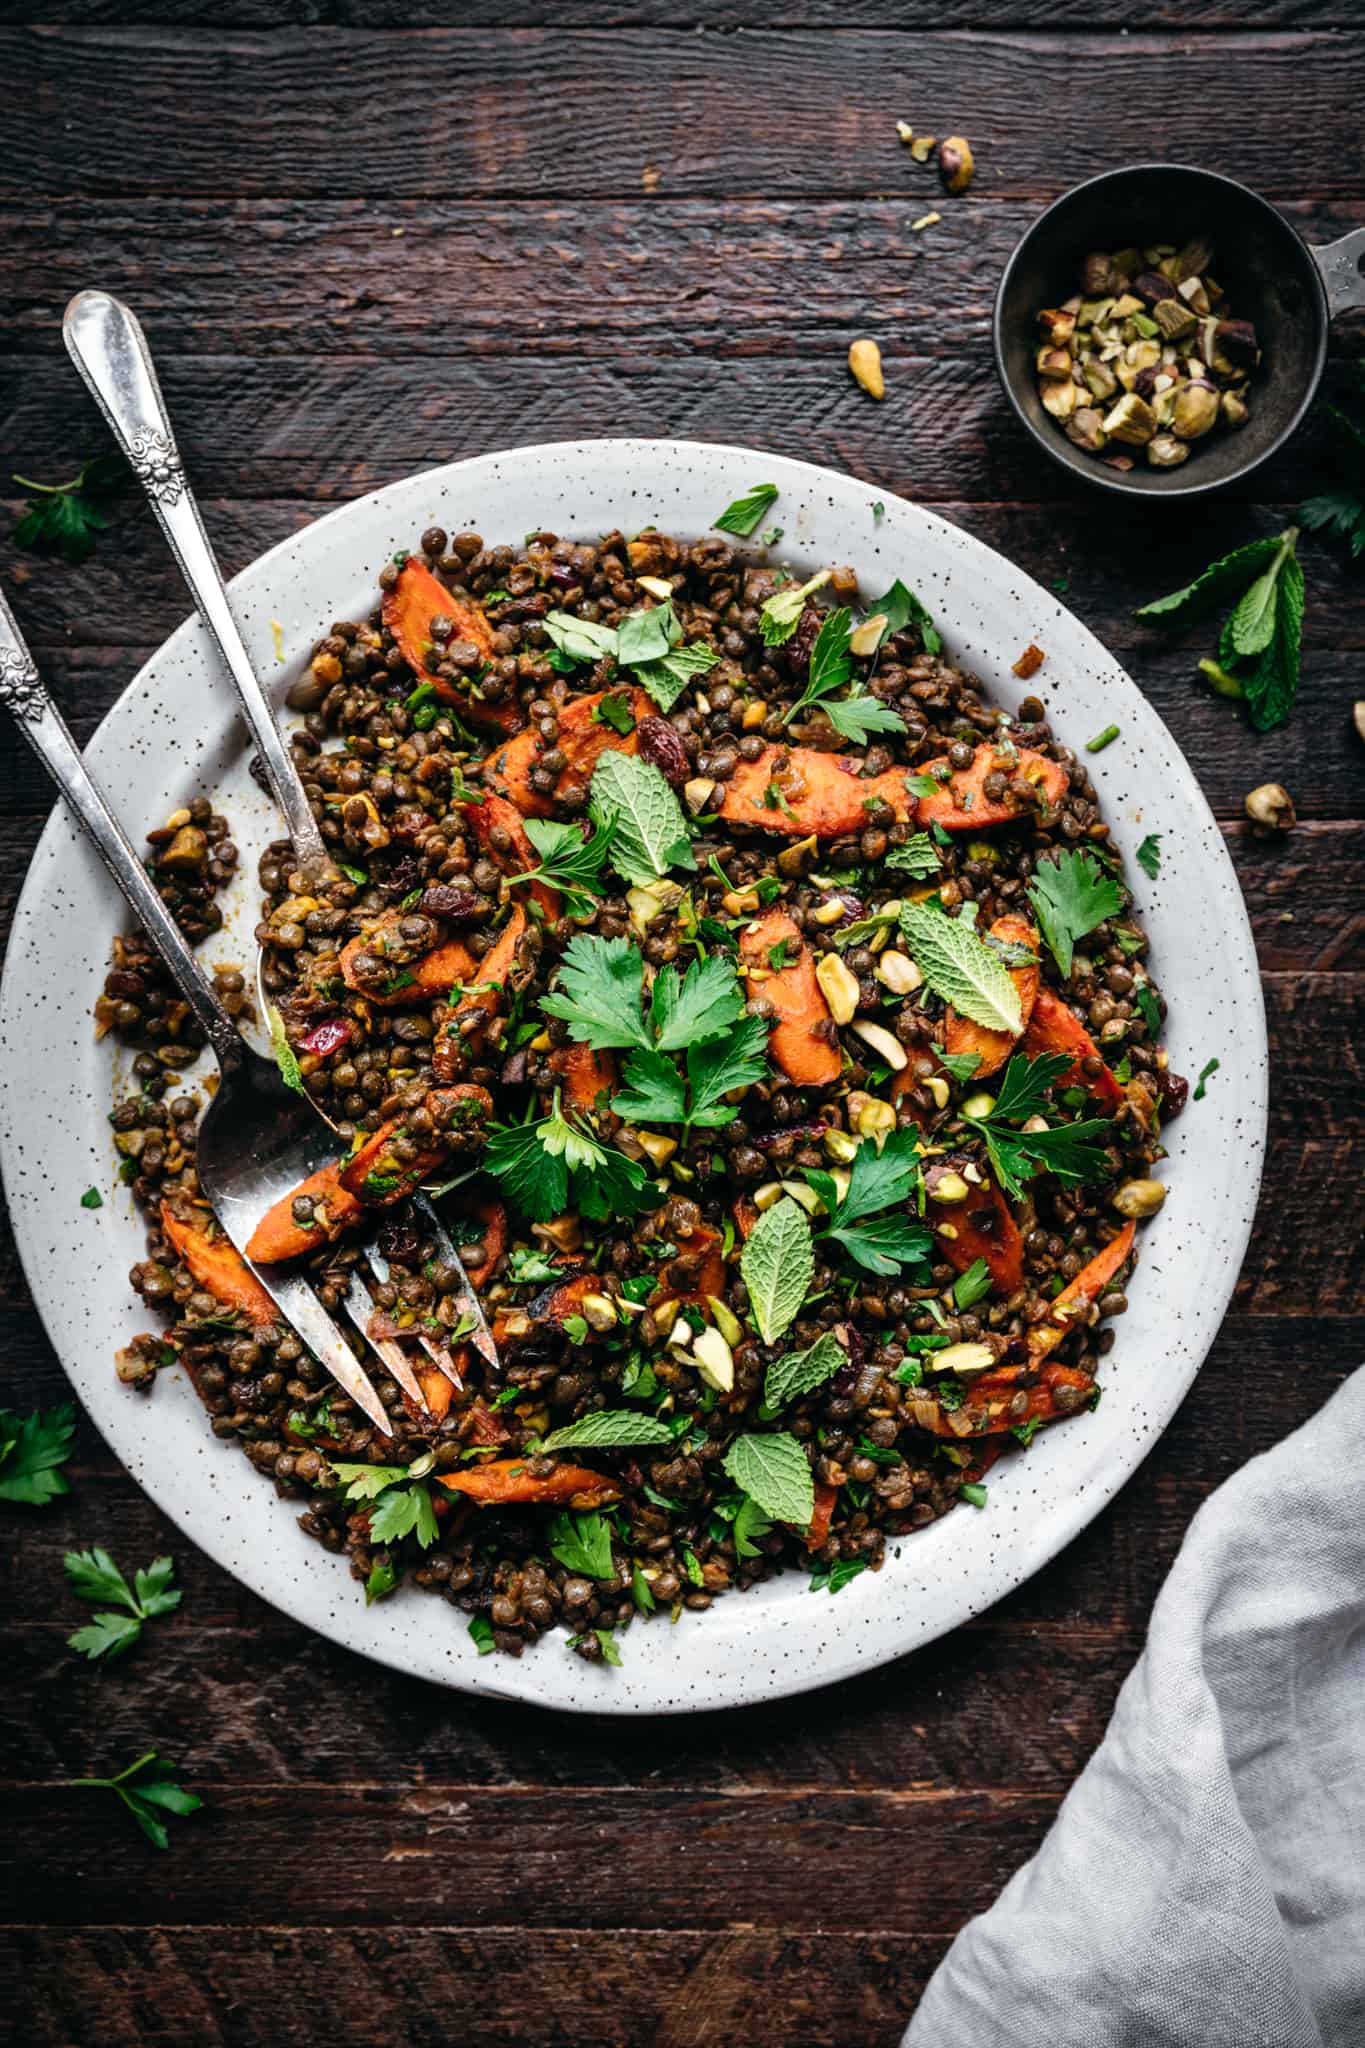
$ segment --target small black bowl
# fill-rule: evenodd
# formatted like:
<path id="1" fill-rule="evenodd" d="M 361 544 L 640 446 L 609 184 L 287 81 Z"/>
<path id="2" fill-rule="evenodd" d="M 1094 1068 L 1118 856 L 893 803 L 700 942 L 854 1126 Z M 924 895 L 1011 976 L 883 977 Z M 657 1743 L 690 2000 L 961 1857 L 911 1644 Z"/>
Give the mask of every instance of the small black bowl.
<path id="1" fill-rule="evenodd" d="M 1338 311 L 1365 307 L 1365 227 L 1323 248 L 1311 249 L 1276 210 L 1250 189 L 1217 173 L 1156 162 L 1102 174 L 1075 188 L 1052 204 L 1022 237 L 1005 268 L 996 299 L 993 334 L 998 373 L 1017 415 L 1046 453 L 1081 479 L 1115 493 L 1192 498 L 1246 476 L 1271 456 L 1296 429 L 1314 399 L 1324 369 L 1330 320 Z M 1255 324 L 1262 354 L 1248 394 L 1251 417 L 1239 430 L 1220 430 L 1193 445 L 1188 461 L 1173 469 L 1151 469 L 1136 449 L 1134 469 L 1122 473 L 1071 442 L 1040 403 L 1034 361 L 1041 338 L 1035 316 L 1077 293 L 1085 254 L 1162 242 L 1179 244 L 1198 235 L 1214 243 L 1213 271 L 1226 293 L 1229 315 Z"/>

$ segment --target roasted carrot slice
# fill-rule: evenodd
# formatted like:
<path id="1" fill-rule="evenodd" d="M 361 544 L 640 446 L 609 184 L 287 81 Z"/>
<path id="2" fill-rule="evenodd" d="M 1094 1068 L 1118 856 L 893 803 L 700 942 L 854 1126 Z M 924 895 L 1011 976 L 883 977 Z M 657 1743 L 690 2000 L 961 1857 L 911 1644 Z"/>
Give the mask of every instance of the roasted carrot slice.
<path id="1" fill-rule="evenodd" d="M 501 1007 L 508 978 L 516 965 L 517 946 L 527 927 L 526 915 L 520 904 L 515 904 L 506 925 L 492 947 L 481 959 L 474 962 L 469 976 L 470 992 L 461 997 L 453 1012 L 455 1020 L 478 1011 L 491 1015 Z M 496 986 L 484 987 L 488 982 Z"/>
<path id="2" fill-rule="evenodd" d="M 213 1237 L 177 1217 L 167 1201 L 161 1202 L 160 1217 L 163 1230 L 198 1285 L 226 1308 L 244 1313 L 253 1326 L 260 1327 L 279 1322 L 280 1316 L 275 1304 L 226 1235 Z"/>
<path id="3" fill-rule="evenodd" d="M 457 1212 L 463 1220 L 452 1233 L 459 1248 L 468 1278 L 476 1291 L 481 1291 L 491 1277 L 498 1260 L 506 1251 L 509 1240 L 509 1229 L 506 1208 L 498 1196 L 478 1195 L 457 1203 Z M 482 1254 L 477 1258 L 467 1257 L 463 1246 L 477 1242 L 482 1243 Z"/>
<path id="4" fill-rule="evenodd" d="M 860 777 L 861 757 L 833 755 L 810 749 L 770 746 L 752 762 L 740 760 L 724 788 L 719 814 L 730 824 L 800 838 L 813 834 L 823 839 L 859 833 L 867 826 L 869 807 L 882 803 L 901 821 L 913 819 L 917 802 L 906 786 L 904 771 L 896 770 L 871 779 Z"/>
<path id="5" fill-rule="evenodd" d="M 1044 1054 L 1066 1054 L 1071 1056 L 1073 1065 L 1060 1075 L 1057 1086 L 1082 1086 L 1104 1107 L 1115 1112 L 1123 1102 L 1122 1088 L 1087 1031 L 1066 1002 L 1047 987 L 1040 987 L 1019 1049 L 1033 1059 Z M 1100 1070 L 1093 1077 L 1085 1072 L 1081 1063 L 1088 1058 L 1100 1060 Z"/>
<path id="6" fill-rule="evenodd" d="M 395 966 L 392 978 L 395 986 L 378 993 L 359 980 L 354 967 L 357 957 L 364 952 L 383 952 L 385 933 L 395 928 L 403 912 L 391 909 L 383 913 L 366 932 L 360 933 L 347 942 L 340 955 L 342 975 L 347 987 L 377 1008 L 407 1003 L 448 992 L 453 987 L 474 979 L 477 962 L 463 943 L 453 939 L 409 964 Z"/>
<path id="7" fill-rule="evenodd" d="M 521 730 L 527 720 L 516 698 L 495 703 L 486 702 L 471 691 L 459 689 L 435 673 L 435 651 L 431 629 L 432 620 L 443 615 L 454 622 L 453 638 L 471 643 L 486 661 L 494 656 L 493 627 L 481 607 L 456 598 L 421 561 L 410 555 L 383 601 L 383 619 L 419 680 L 428 684 L 444 700 L 458 707 L 463 720 L 477 729 L 510 735 Z"/>
<path id="8" fill-rule="evenodd" d="M 400 1162 L 391 1154 L 391 1141 L 403 1128 L 402 1118 L 387 1121 L 346 1160 L 339 1177 L 341 1188 L 368 1207 L 389 1206 L 413 1192 L 445 1156 L 440 1145 L 425 1148 L 414 1161 Z M 425 1104 L 441 1130 L 463 1129 L 486 1118 L 492 1111 L 492 1099 L 487 1090 L 476 1084 L 464 1083 L 428 1092 Z"/>
<path id="9" fill-rule="evenodd" d="M 531 1474 L 523 1457 L 489 1462 L 466 1471 L 439 1475 L 440 1483 L 452 1491 L 463 1494 L 481 1506 L 510 1504 L 557 1505 L 581 1509 L 599 1508 L 620 1497 L 620 1488 L 605 1476 L 574 1465 L 562 1465 L 543 1475 Z"/>
<path id="10" fill-rule="evenodd" d="M 923 828 L 935 823 L 950 831 L 974 831 L 1032 815 L 1031 806 L 1008 792 L 998 800 L 987 798 L 983 790 L 986 777 L 996 769 L 1010 777 L 1022 776 L 1042 791 L 1048 805 L 1055 806 L 1066 792 L 1069 777 L 1061 764 L 1030 749 L 1013 749 L 1008 757 L 986 742 L 977 748 L 970 766 L 951 772 L 935 794 L 922 796 L 918 801 L 917 822 Z M 918 772 L 932 774 L 949 769 L 946 755 L 925 764 Z"/>
<path id="11" fill-rule="evenodd" d="M 972 1381 L 962 1406 L 950 1416 L 942 1411 L 929 1426 L 933 1434 L 947 1438 L 963 1435 L 980 1436 L 1003 1432 L 1029 1422 L 1047 1423 L 1075 1413 L 1093 1393 L 1095 1380 L 1081 1369 L 1050 1361 L 1040 1367 L 1014 1365 L 980 1375 Z M 970 1424 L 970 1429 L 963 1430 L 964 1421 Z"/>
<path id="12" fill-rule="evenodd" d="M 723 1296 L 726 1276 L 721 1233 L 708 1225 L 700 1223 L 691 1235 L 680 1241 L 679 1255 L 665 1263 L 659 1273 L 660 1299 L 699 1305 L 710 1296 Z"/>
<path id="13" fill-rule="evenodd" d="M 977 1053 L 980 1061 L 972 1077 L 973 1084 L 1000 1069 L 1017 1043 L 1016 1035 L 982 1026 L 948 1008 L 943 1019 L 943 1046 L 950 1055 Z M 1004 944 L 1022 945 L 1036 954 L 1040 942 L 1037 930 L 1026 917 L 1013 913 L 998 918 L 989 928 L 989 936 Z M 1039 961 L 1007 969 L 1019 995 L 1024 1027 L 1028 1025 L 1040 984 L 1041 966 Z"/>
<path id="14" fill-rule="evenodd" d="M 769 1034 L 770 1055 L 793 1082 L 803 1086 L 824 1086 L 839 1078 L 842 1059 L 835 1028 L 816 975 L 814 959 L 797 926 L 783 911 L 771 911 L 749 926 L 740 936 L 741 965 L 763 977 L 749 980 L 749 994 L 772 1006 L 775 1020 Z M 783 942 L 801 957 L 775 971 L 768 966 L 770 951 Z"/>
<path id="15" fill-rule="evenodd" d="M 343 1230 L 357 1221 L 362 1213 L 361 1204 L 340 1184 L 345 1161 L 339 1160 L 322 1167 L 275 1203 L 255 1227 L 246 1249 L 250 1258 L 263 1263 L 276 1263 L 296 1258 L 335 1238 Z M 293 1219 L 292 1204 L 301 1194 L 312 1197 L 317 1223 L 312 1227 L 301 1226 Z"/>
<path id="16" fill-rule="evenodd" d="M 526 831 L 521 812 L 505 797 L 490 790 L 481 803 L 468 805 L 465 809 L 465 823 L 488 858 L 510 875 L 522 875 L 538 866 L 540 859 Z M 559 917 L 561 906 L 560 893 L 537 880 L 524 886 L 546 917 L 552 920 Z M 495 842 L 495 833 L 510 843 L 501 845 Z"/>
<path id="17" fill-rule="evenodd" d="M 504 796 L 523 816 L 549 816 L 554 806 L 551 798 L 534 790 L 529 774 L 547 745 L 534 728 L 527 728 L 495 752 L 484 765 L 483 778 L 485 787 Z"/>
<path id="18" fill-rule="evenodd" d="M 575 1043 L 555 1048 L 548 1057 L 549 1070 L 562 1079 L 564 1097 L 568 1105 L 585 1114 L 600 1110 L 604 1096 L 608 1100 L 617 1087 L 616 1063 L 609 1052 L 596 1052 L 588 1045 Z"/>
<path id="19" fill-rule="evenodd" d="M 828 1539 L 830 1527 L 839 1489 L 833 1485 L 817 1482 L 815 1486 L 815 1509 L 803 1539 L 806 1548 L 812 1550 L 820 1549 Z"/>
<path id="20" fill-rule="evenodd" d="M 413 1371 L 424 1395 L 429 1421 L 438 1423 L 443 1420 L 449 1409 L 454 1392 L 452 1384 L 446 1375 L 435 1366 L 413 1362 Z"/>
<path id="21" fill-rule="evenodd" d="M 937 1244 L 944 1258 L 961 1274 L 982 1258 L 1002 1299 L 1011 1295 L 1023 1285 L 1023 1242 L 1015 1219 L 1002 1191 L 993 1182 L 964 1202 L 950 1205 L 931 1202 Z"/>
<path id="22" fill-rule="evenodd" d="M 1135 1222 L 1129 1221 L 1118 1233 L 1053 1300 L 1044 1319 L 1029 1330 L 1027 1339 L 1030 1352 L 1035 1359 L 1046 1356 L 1101 1296 L 1132 1251 L 1136 1229 Z"/>

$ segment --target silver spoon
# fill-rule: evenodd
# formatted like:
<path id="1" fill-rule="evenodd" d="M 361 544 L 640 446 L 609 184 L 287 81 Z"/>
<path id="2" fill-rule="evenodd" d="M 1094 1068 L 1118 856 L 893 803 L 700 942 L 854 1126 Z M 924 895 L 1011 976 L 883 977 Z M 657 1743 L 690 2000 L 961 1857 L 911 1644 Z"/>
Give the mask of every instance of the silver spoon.
<path id="1" fill-rule="evenodd" d="M 285 1086 L 273 1062 L 265 1061 L 245 1043 L 91 776 L 41 678 L 6 602 L 0 595 L 0 697 L 90 839 L 157 950 L 204 1033 L 219 1068 L 219 1085 L 199 1127 L 196 1154 L 198 1184 L 232 1243 L 242 1255 L 256 1222 L 277 1199 L 335 1156 L 335 1137 L 304 1100 Z M 384 1435 L 393 1428 L 378 1392 L 305 1279 L 245 1261 L 280 1310 L 284 1321 Z"/>
<path id="2" fill-rule="evenodd" d="M 132 310 L 107 293 L 86 290 L 70 300 L 63 320 L 68 352 L 142 484 L 199 613 L 226 666 L 285 819 L 299 868 L 321 879 L 333 871 L 333 863 L 292 760 L 258 680 L 229 605 L 218 564 L 180 458 L 145 335 Z M 499 1361 L 487 1319 L 450 1238 L 428 1200 L 420 1194 L 413 1198 L 426 1228 L 435 1236 L 440 1257 L 461 1276 L 455 1303 L 472 1342 L 496 1371 Z M 347 1313 L 366 1334 L 376 1306 L 357 1274 L 346 1296 Z M 423 1336 L 423 1349 L 458 1388 L 461 1383 L 445 1345 Z M 364 1246 L 367 1260 L 381 1282 L 388 1278 L 388 1268 L 372 1238 Z M 271 1008 L 258 951 L 256 982 L 263 1015 Z M 379 1340 L 383 1357 L 403 1380 L 391 1354 L 400 1350 Z M 409 1389 L 425 1408 L 417 1381 Z"/>

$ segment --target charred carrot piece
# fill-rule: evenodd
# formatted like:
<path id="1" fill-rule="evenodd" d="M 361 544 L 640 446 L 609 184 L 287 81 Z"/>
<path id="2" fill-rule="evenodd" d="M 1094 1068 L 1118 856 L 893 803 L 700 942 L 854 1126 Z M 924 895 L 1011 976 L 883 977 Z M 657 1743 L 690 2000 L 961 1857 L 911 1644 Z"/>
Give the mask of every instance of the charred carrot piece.
<path id="1" fill-rule="evenodd" d="M 699 1305 L 709 1296 L 722 1296 L 726 1278 L 721 1233 L 707 1224 L 699 1224 L 689 1237 L 682 1241 L 679 1256 L 666 1262 L 658 1276 L 663 1299 Z"/>
<path id="2" fill-rule="evenodd" d="M 393 910 L 383 913 L 367 931 L 356 935 L 343 947 L 340 957 L 342 976 L 346 986 L 376 1008 L 408 1003 L 425 995 L 437 996 L 471 979 L 478 964 L 463 942 L 451 940 L 408 965 L 395 966 L 392 977 L 395 986 L 376 993 L 357 976 L 355 962 L 362 953 L 383 952 L 385 932 L 395 928 L 403 913 Z"/>
<path id="3" fill-rule="evenodd" d="M 439 1475 L 441 1485 L 464 1495 L 482 1507 L 507 1504 L 558 1505 L 581 1509 L 599 1508 L 621 1497 L 616 1483 L 588 1469 L 564 1464 L 543 1475 L 531 1474 L 524 1457 L 492 1461 L 465 1471 Z"/>
<path id="4" fill-rule="evenodd" d="M 278 1263 L 296 1258 L 332 1240 L 362 1215 L 361 1204 L 340 1184 L 344 1161 L 339 1160 L 322 1167 L 275 1203 L 257 1225 L 247 1245 L 248 1257 L 262 1263 Z M 293 1219 L 293 1202 L 300 1196 L 312 1197 L 316 1224 L 311 1227 L 302 1226 Z"/>
<path id="5" fill-rule="evenodd" d="M 599 1109 L 604 1095 L 608 1100 L 617 1087 L 616 1064 L 610 1053 L 595 1051 L 587 1045 L 575 1043 L 555 1048 L 547 1061 L 551 1071 L 562 1079 L 565 1101 L 580 1112 L 589 1113 Z"/>
<path id="6" fill-rule="evenodd" d="M 818 750 L 770 746 L 751 762 L 741 760 L 723 789 L 720 813 L 728 824 L 795 837 L 833 838 L 861 832 L 867 824 L 869 804 L 879 801 L 891 809 L 898 820 L 909 822 L 915 815 L 916 800 L 910 793 L 901 770 L 870 779 L 860 777 L 861 757 L 826 754 Z"/>
<path id="7" fill-rule="evenodd" d="M 464 978 L 471 991 L 461 997 L 453 1012 L 455 1021 L 479 1011 L 492 1015 L 501 1006 L 508 978 L 516 964 L 517 946 L 527 927 L 526 915 L 520 904 L 514 904 L 507 923 L 491 948 L 480 960 L 471 962 L 471 973 Z"/>
<path id="8" fill-rule="evenodd" d="M 505 797 L 490 790 L 481 803 L 468 805 L 465 810 L 465 823 L 488 858 L 510 875 L 522 875 L 535 868 L 540 859 L 526 831 L 521 812 Z M 537 880 L 526 885 L 530 895 L 548 919 L 558 919 L 561 907 L 560 893 Z M 509 843 L 496 844 L 495 834 Z"/>
<path id="9" fill-rule="evenodd" d="M 1123 1090 L 1112 1070 L 1104 1063 L 1098 1047 L 1068 1004 L 1044 985 L 1040 987 L 1019 1049 L 1033 1059 L 1045 1054 L 1068 1054 L 1073 1065 L 1060 1075 L 1057 1086 L 1081 1086 L 1105 1108 L 1116 1112 L 1123 1102 Z M 1086 1073 L 1081 1063 L 1090 1057 L 1100 1061 L 1100 1071 L 1093 1076 Z"/>
<path id="10" fill-rule="evenodd" d="M 944 1258 L 961 1274 L 980 1258 L 985 1260 L 995 1286 L 1003 1298 L 1013 1294 L 1023 1285 L 1023 1242 L 1016 1221 L 1002 1191 L 992 1183 L 962 1203 L 947 1205 L 930 1202 L 935 1223 L 937 1244 Z M 941 1234 L 944 1227 L 954 1232 L 951 1237 Z"/>
<path id="11" fill-rule="evenodd" d="M 163 1230 L 198 1285 L 224 1307 L 243 1313 L 256 1328 L 279 1322 L 280 1316 L 272 1300 L 226 1235 L 211 1237 L 176 1216 L 167 1201 L 161 1202 L 160 1217 Z"/>
<path id="12" fill-rule="evenodd" d="M 771 1005 L 775 1016 L 768 1039 L 771 1056 L 792 1081 L 802 1086 L 826 1086 L 840 1076 L 842 1058 L 831 1016 L 816 975 L 814 959 L 797 926 L 783 911 L 771 911 L 744 930 L 740 939 L 741 963 L 766 978 L 749 980 L 749 992 Z M 783 941 L 798 958 L 777 970 L 769 969 L 769 955 Z"/>
<path id="13" fill-rule="evenodd" d="M 1061 764 L 1032 750 L 1014 748 L 1007 756 L 987 742 L 977 748 L 971 765 L 949 773 L 936 794 L 922 796 L 918 801 L 916 822 L 924 829 L 935 823 L 950 831 L 977 831 L 986 827 L 1009 823 L 1032 814 L 1030 805 L 1009 793 L 997 800 L 985 796 L 984 781 L 994 771 L 1025 778 L 1041 792 L 1049 807 L 1054 807 L 1066 793 L 1069 778 Z M 917 773 L 944 774 L 950 766 L 945 755 L 924 765 Z"/>
<path id="14" fill-rule="evenodd" d="M 1046 1356 L 1100 1297 L 1131 1254 L 1136 1231 L 1135 1222 L 1129 1220 L 1110 1243 L 1104 1247 L 1056 1297 L 1050 1305 L 1046 1318 L 1029 1330 L 1027 1339 L 1030 1352 L 1035 1359 Z"/>
<path id="15" fill-rule="evenodd" d="M 495 752 L 484 765 L 483 778 L 485 787 L 501 795 L 523 816 L 546 817 L 553 811 L 552 799 L 534 789 L 530 779 L 530 774 L 546 744 L 534 728 L 527 728 Z"/>
<path id="16" fill-rule="evenodd" d="M 559 714 L 557 747 L 565 754 L 567 763 L 557 782 L 556 793 L 561 794 L 568 783 L 585 785 L 589 782 L 602 754 L 609 751 L 633 756 L 639 751 L 638 726 L 641 720 L 657 713 L 653 701 L 644 690 L 635 688 L 623 692 L 620 688 L 607 692 L 599 692 L 572 700 Z M 624 693 L 636 725 L 623 735 L 609 723 L 596 717 L 595 713 L 608 695 L 620 698 Z"/>
<path id="17" fill-rule="evenodd" d="M 818 1482 L 815 1486 L 815 1509 L 810 1523 L 804 1535 L 805 1548 L 812 1550 L 820 1549 L 828 1539 L 832 1517 L 839 1489 L 832 1485 Z"/>
<path id="18" fill-rule="evenodd" d="M 463 1202 L 458 1212 L 465 1220 L 454 1233 L 469 1280 L 477 1291 L 481 1291 L 490 1279 L 498 1261 L 506 1252 L 509 1239 L 507 1211 L 502 1201 L 494 1196 L 479 1196 Z M 476 1234 L 483 1247 L 481 1256 L 474 1258 L 465 1255 L 464 1242 L 475 1243 Z"/>
<path id="19" fill-rule="evenodd" d="M 445 1156 L 440 1145 L 425 1148 L 414 1161 L 401 1162 L 391 1153 L 392 1140 L 404 1129 L 401 1118 L 386 1122 L 344 1163 L 339 1178 L 341 1188 L 367 1207 L 389 1206 L 414 1191 Z M 487 1090 L 471 1082 L 429 1091 L 425 1103 L 440 1130 L 461 1129 L 480 1122 L 491 1113 L 492 1099 Z"/>
<path id="20" fill-rule="evenodd" d="M 1015 1034 L 984 1027 L 948 1008 L 943 1019 L 943 1046 L 950 1055 L 977 1053 L 980 1062 L 972 1077 L 973 1084 L 1000 1069 L 1018 1041 Z M 1037 954 L 1039 934 L 1028 918 L 1013 912 L 995 920 L 989 929 L 989 936 L 1004 944 L 1020 945 Z M 1040 985 L 1041 963 L 1035 959 L 1034 963 L 1007 969 L 1018 993 L 1024 1026 L 1028 1025 Z"/>
<path id="21" fill-rule="evenodd" d="M 525 715 L 515 698 L 496 703 L 486 702 L 471 691 L 461 690 L 435 672 L 437 656 L 430 625 L 438 615 L 453 620 L 453 638 L 473 644 L 486 661 L 495 655 L 493 628 L 481 606 L 456 598 L 418 558 L 409 556 L 383 602 L 383 620 L 420 682 L 426 683 L 445 701 L 457 706 L 464 721 L 478 729 L 512 735 L 525 725 Z"/>
<path id="22" fill-rule="evenodd" d="M 935 1435 L 950 1439 L 965 1434 L 979 1436 L 1000 1433 L 1029 1422 L 1048 1423 L 1076 1413 L 1094 1392 L 1095 1380 L 1081 1369 L 1050 1361 L 1040 1368 L 1017 1365 L 982 1374 L 972 1381 L 963 1405 L 950 1416 L 942 1411 L 929 1426 Z"/>

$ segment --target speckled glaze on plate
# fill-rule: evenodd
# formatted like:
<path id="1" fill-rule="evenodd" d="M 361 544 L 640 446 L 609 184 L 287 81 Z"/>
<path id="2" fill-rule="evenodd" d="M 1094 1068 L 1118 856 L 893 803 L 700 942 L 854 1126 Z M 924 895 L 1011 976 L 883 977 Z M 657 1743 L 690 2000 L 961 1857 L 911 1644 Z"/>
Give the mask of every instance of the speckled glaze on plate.
<path id="1" fill-rule="evenodd" d="M 1265 1144 L 1267 1037 L 1251 930 L 1221 834 L 1172 738 L 1121 666 L 1048 592 L 981 543 L 929 513 L 856 480 L 766 453 L 685 442 L 620 440 L 545 445 L 458 462 L 394 484 L 333 513 L 266 554 L 230 585 L 234 608 L 260 673 L 283 695 L 332 621 L 370 610 L 379 566 L 432 522 L 512 543 L 538 527 L 588 539 L 616 526 L 701 535 L 731 498 L 764 479 L 779 485 L 780 557 L 803 569 L 851 562 L 869 594 L 901 575 L 939 620 L 950 654 L 1006 705 L 1039 693 L 1061 740 L 1076 747 L 1111 722 L 1122 737 L 1088 764 L 1115 836 L 1128 855 L 1147 832 L 1162 835 L 1160 879 L 1132 872 L 1170 1014 L 1171 1063 L 1188 1074 L 1216 1055 L 1222 1064 L 1208 1095 L 1170 1128 L 1169 1200 L 1147 1230 L 1098 1408 L 1040 1434 L 1027 1455 L 996 1467 L 984 1511 L 961 1507 L 923 1533 L 892 1543 L 885 1566 L 830 1597 L 797 1573 L 678 1622 L 632 1627 L 620 1669 L 585 1665 L 553 1634 L 519 1660 L 478 1656 L 457 1610 L 411 1588 L 368 1610 L 347 1565 L 296 1530 L 297 1503 L 283 1503 L 234 1446 L 216 1441 L 184 1376 L 172 1373 L 146 1399 L 117 1383 L 113 1352 L 153 1319 L 128 1288 L 128 1269 L 145 1254 L 143 1225 L 115 1175 L 107 1115 L 122 1053 L 93 1041 L 92 1006 L 125 905 L 63 811 L 48 821 L 22 893 L 0 993 L 0 1155 L 21 1259 L 47 1331 L 83 1404 L 123 1464 L 182 1532 L 262 1598 L 346 1647 L 440 1684 L 579 1712 L 660 1713 L 739 1705 L 815 1688 L 915 1649 L 990 1606 L 1049 1561 L 1115 1495 L 1170 1419 L 1206 1354 L 1230 1298 L 1250 1234 Z M 141 671 L 101 725 L 86 757 L 135 838 L 201 789 L 226 811 L 244 859 L 211 959 L 250 964 L 259 849 L 280 827 L 246 770 L 250 752 L 201 627 L 187 621 Z M 1009 670 L 1030 640 L 1046 650 L 1047 664 L 1026 687 Z M 89 1184 L 105 1194 L 99 1211 L 79 1206 Z M 282 625 L 286 661 L 276 663 L 272 620 Z"/>

